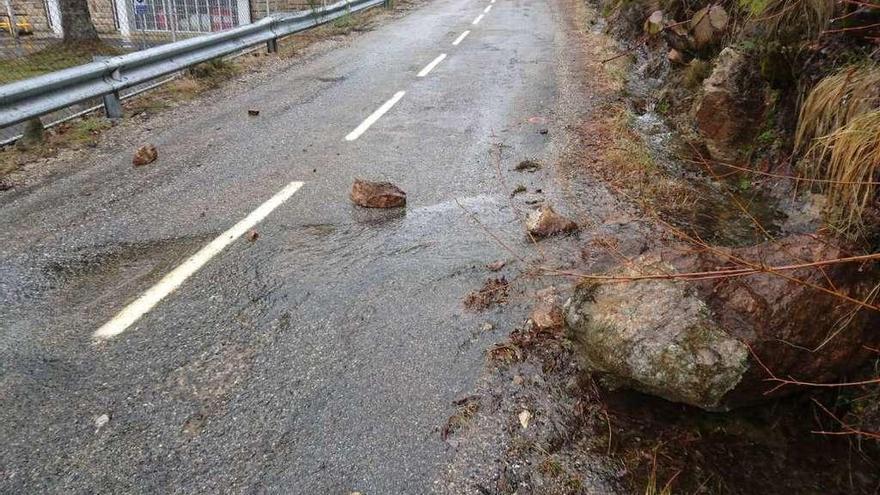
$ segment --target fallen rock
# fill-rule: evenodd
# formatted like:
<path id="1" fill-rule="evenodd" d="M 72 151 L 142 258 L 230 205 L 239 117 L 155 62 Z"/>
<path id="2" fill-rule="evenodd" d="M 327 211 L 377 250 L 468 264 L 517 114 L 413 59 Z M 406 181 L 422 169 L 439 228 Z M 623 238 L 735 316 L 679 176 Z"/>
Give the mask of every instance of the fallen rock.
<path id="1" fill-rule="evenodd" d="M 486 264 L 486 268 L 490 271 L 496 272 L 500 270 L 506 265 L 506 261 L 502 260 L 497 260 L 497 261 Z"/>
<path id="2" fill-rule="evenodd" d="M 860 310 L 836 297 L 782 277 L 761 273 L 755 275 L 694 282 L 663 280 L 580 286 L 565 306 L 565 318 L 572 339 L 585 365 L 602 374 L 607 385 L 627 387 L 709 410 L 722 410 L 756 403 L 800 389 L 792 386 L 774 389 L 779 383 L 769 381 L 768 368 L 774 376 L 821 383 L 833 382 L 873 357 L 867 348 L 880 346 L 880 315 L 876 311 Z M 834 259 L 845 254 L 811 236 L 799 235 L 773 242 L 732 250 L 735 257 L 775 266 L 796 264 L 808 260 Z M 835 265 L 824 267 L 824 272 L 814 267 L 785 272 L 790 276 L 821 287 L 831 283 L 848 296 L 862 301 L 872 292 L 880 274 L 877 266 Z M 713 270 L 730 264 L 726 258 L 705 254 L 685 257 L 666 252 L 649 252 L 615 272 L 624 276 Z"/>
<path id="3" fill-rule="evenodd" d="M 526 220 L 526 226 L 529 233 L 534 236 L 541 238 L 559 234 L 574 232 L 578 229 L 578 225 L 573 221 L 555 212 L 550 205 L 544 204 L 538 209 L 530 213 Z"/>
<path id="4" fill-rule="evenodd" d="M 158 156 L 157 148 L 152 144 L 148 144 L 140 147 L 133 156 L 132 162 L 134 166 L 142 166 L 154 162 Z"/>
<path id="5" fill-rule="evenodd" d="M 105 413 L 100 415 L 95 418 L 94 423 L 96 428 L 99 429 L 106 425 L 110 421 L 110 417 L 109 415 Z"/>
<path id="6" fill-rule="evenodd" d="M 561 307 L 558 303 L 558 297 L 555 287 L 550 287 L 537 292 L 537 302 L 530 315 L 534 327 L 539 330 L 555 330 L 564 327 L 564 315 Z"/>
<path id="7" fill-rule="evenodd" d="M 527 429 L 529 425 L 530 421 L 532 417 L 532 413 L 527 410 L 522 410 L 518 415 L 519 423 L 523 429 Z"/>
<path id="8" fill-rule="evenodd" d="M 405 206 L 406 202 L 406 193 L 396 186 L 388 182 L 374 182 L 355 179 L 350 195 L 351 201 L 360 206 L 368 208 L 389 208 Z"/>
<path id="9" fill-rule="evenodd" d="M 251 230 L 247 232 L 246 237 L 249 242 L 255 242 L 259 237 L 259 233 L 255 230 Z"/>
<path id="10" fill-rule="evenodd" d="M 764 91 L 765 84 L 756 68 L 756 64 L 740 52 L 728 47 L 718 55 L 712 74 L 703 82 L 703 94 L 695 101 L 694 118 L 697 129 L 704 139 L 712 157 L 716 159 L 733 161 L 738 159 L 742 151 L 758 131 L 765 112 Z"/>
<path id="11" fill-rule="evenodd" d="M 542 165 L 537 161 L 526 159 L 528 160 L 523 160 L 516 165 L 515 170 L 522 172 L 534 172 L 541 169 Z"/>
<path id="12" fill-rule="evenodd" d="M 248 110 L 248 115 L 251 116 L 258 116 L 260 115 L 260 111 L 255 109 L 252 109 Z"/>
<path id="13" fill-rule="evenodd" d="M 686 65 L 685 55 L 680 51 L 674 48 L 673 48 L 668 51 L 667 58 L 671 63 L 679 65 Z"/>

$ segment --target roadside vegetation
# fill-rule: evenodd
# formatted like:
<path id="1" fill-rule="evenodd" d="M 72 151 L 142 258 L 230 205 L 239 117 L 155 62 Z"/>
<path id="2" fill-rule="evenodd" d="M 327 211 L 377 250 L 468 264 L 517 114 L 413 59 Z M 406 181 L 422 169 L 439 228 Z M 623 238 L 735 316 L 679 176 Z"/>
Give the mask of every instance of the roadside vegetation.
<path id="1" fill-rule="evenodd" d="M 0 84 L 4 84 L 91 62 L 95 56 L 111 56 L 123 53 L 120 49 L 100 41 L 91 42 L 71 44 L 63 43 L 54 43 L 21 57 L 0 59 Z"/>

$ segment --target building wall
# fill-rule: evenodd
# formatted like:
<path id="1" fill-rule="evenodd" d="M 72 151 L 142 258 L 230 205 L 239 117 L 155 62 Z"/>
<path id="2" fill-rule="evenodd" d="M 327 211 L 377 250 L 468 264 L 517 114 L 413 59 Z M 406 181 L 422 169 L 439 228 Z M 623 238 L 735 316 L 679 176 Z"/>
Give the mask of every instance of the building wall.
<path id="1" fill-rule="evenodd" d="M 268 8 L 270 14 L 277 13 L 287 13 L 311 9 L 312 7 L 307 0 L 268 0 Z M 265 18 L 267 9 L 267 0 L 250 0 L 251 14 L 252 21 Z M 313 0 L 314 5 L 320 6 L 326 3 L 331 3 L 331 0 Z"/>
<path id="2" fill-rule="evenodd" d="M 43 34 L 52 32 L 49 26 L 44 5 L 42 0 L 13 0 L 12 5 L 14 14 L 27 16 L 29 22 L 33 25 L 34 33 L 38 33 Z M 6 14 L 5 9 L 1 13 Z"/>
<path id="3" fill-rule="evenodd" d="M 99 34 L 110 34 L 117 33 L 112 0 L 88 0 L 89 7 L 93 23 Z"/>

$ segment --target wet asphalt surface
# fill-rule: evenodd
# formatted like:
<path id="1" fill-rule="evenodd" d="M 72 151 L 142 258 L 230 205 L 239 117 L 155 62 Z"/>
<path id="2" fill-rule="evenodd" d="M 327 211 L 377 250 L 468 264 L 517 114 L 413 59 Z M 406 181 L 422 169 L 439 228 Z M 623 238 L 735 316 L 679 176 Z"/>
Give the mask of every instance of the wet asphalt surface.
<path id="1" fill-rule="evenodd" d="M 548 117 L 556 97 L 557 21 L 551 4 L 532 0 L 498 0 L 477 26 L 470 23 L 489 3 L 483 0 L 436 0 L 358 37 L 356 41 L 273 75 L 267 82 L 198 107 L 172 110 L 172 125 L 151 131 L 161 157 L 153 165 L 132 168 L 131 147 L 97 148 L 89 164 L 33 188 L 0 196 L 0 493 L 256 493 L 424 493 L 433 491 L 450 449 L 438 432 L 453 409 L 452 401 L 472 388 L 484 363 L 483 350 L 524 317 L 528 304 L 516 302 L 481 314 L 464 310 L 461 299 L 489 276 L 484 264 L 512 256 L 485 229 L 520 251 L 529 248 L 490 158 L 493 143 L 504 143 L 501 168 L 510 186 L 531 180 L 511 170 L 521 158 L 552 159 L 552 137 L 558 130 Z M 257 226 L 258 240 L 238 239 L 122 335 L 100 343 L 91 334 L 170 270 L 292 181 L 306 184 Z M 350 204 L 347 195 L 354 177 L 392 181 L 409 193 L 406 210 L 362 210 Z M 359 139 L 348 143 L 343 137 L 400 89 L 406 96 Z M 441 52 L 449 56 L 426 77 L 415 74 Z M 473 31 L 459 46 L 450 45 L 463 30 Z M 247 117 L 250 108 L 261 109 L 260 117 Z M 95 419 L 106 414 L 110 420 L 99 427 Z M 464 209 L 479 217 L 482 227 L 475 224 Z M 488 321 L 495 330 L 478 331 Z"/>

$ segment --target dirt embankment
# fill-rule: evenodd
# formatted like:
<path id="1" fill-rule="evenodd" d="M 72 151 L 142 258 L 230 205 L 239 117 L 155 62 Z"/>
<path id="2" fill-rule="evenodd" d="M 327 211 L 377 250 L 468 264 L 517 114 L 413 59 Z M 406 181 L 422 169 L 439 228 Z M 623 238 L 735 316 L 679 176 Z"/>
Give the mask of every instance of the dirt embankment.
<path id="1" fill-rule="evenodd" d="M 698 48 L 692 31 L 664 32 L 701 11 L 701 6 L 652 14 L 658 7 L 631 1 L 594 7 L 579 1 L 559 0 L 560 19 L 567 27 L 558 69 L 564 86 L 557 109 L 569 129 L 554 178 L 574 209 L 591 219 L 570 242 L 570 255 L 551 254 L 521 268 L 539 307 L 545 305 L 539 290 L 552 283 L 561 300 L 576 292 L 566 308 L 568 328 L 540 325 L 535 314 L 487 353 L 487 371 L 474 393 L 464 398 L 443 434 L 456 453 L 444 480 L 457 493 L 816 493 L 875 493 L 880 452 L 873 436 L 880 394 L 876 382 L 861 386 L 810 386 L 872 379 L 876 376 L 878 315 L 876 241 L 871 201 L 867 201 L 857 222 L 843 224 L 831 190 L 826 164 L 810 173 L 794 159 L 800 101 L 822 76 L 796 83 L 776 81 L 765 66 L 804 58 L 768 57 L 769 46 L 751 53 L 748 41 L 731 37 L 742 18 L 730 13 Z M 837 74 L 843 53 L 859 43 L 837 39 L 820 49 L 825 74 Z M 653 36 L 644 33 L 650 18 L 659 23 Z M 757 72 L 751 62 L 764 53 Z"/>

